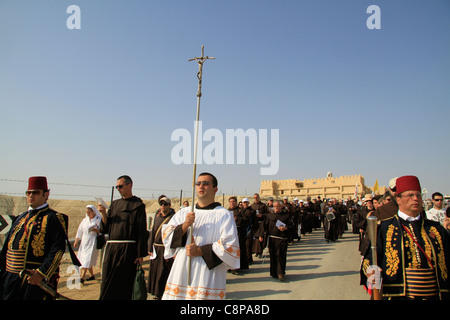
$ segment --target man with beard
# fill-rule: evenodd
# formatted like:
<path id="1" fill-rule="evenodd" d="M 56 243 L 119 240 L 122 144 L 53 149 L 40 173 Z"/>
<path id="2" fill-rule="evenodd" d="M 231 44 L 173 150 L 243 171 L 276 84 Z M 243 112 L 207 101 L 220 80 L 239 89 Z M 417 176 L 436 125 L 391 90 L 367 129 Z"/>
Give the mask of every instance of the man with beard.
<path id="1" fill-rule="evenodd" d="M 163 225 L 168 223 L 175 213 L 174 209 L 171 206 L 171 199 L 162 194 L 158 199 L 160 207 L 156 213 L 151 235 L 149 238 L 148 245 L 150 258 L 150 262 L 148 282 L 148 292 L 153 295 L 153 300 L 160 300 L 164 292 L 167 279 L 173 263 L 173 258 L 164 259 L 164 247 L 162 241 L 162 237 L 161 230 Z"/>
<path id="2" fill-rule="evenodd" d="M 289 231 L 292 227 L 289 213 L 282 210 L 282 203 L 279 201 L 274 201 L 274 211 L 268 214 L 266 222 L 266 227 L 268 231 L 269 238 L 268 243 L 270 259 L 270 275 L 275 278 L 277 278 L 281 281 L 284 281 L 285 277 Z"/>

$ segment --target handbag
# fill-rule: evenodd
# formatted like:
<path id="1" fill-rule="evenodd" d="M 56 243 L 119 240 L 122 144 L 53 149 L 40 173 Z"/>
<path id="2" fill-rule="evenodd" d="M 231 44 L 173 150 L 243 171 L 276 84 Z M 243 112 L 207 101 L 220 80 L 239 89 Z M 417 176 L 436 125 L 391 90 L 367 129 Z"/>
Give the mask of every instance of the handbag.
<path id="1" fill-rule="evenodd" d="M 102 249 L 106 243 L 106 239 L 104 234 L 99 234 L 98 236 L 97 234 L 96 241 L 96 248 L 98 249 Z"/>
<path id="2" fill-rule="evenodd" d="M 143 269 L 142 268 L 141 264 L 137 263 L 136 275 L 134 281 L 133 287 L 132 300 L 147 300 L 147 289 L 145 279 L 145 274 Z"/>

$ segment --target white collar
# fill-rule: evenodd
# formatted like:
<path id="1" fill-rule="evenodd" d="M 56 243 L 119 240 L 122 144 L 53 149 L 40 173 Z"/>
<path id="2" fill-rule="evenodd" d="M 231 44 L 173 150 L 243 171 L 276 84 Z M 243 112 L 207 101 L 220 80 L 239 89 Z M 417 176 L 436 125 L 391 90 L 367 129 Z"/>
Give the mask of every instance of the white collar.
<path id="1" fill-rule="evenodd" d="M 44 203 L 44 204 L 40 206 L 37 208 L 33 208 L 30 206 L 29 205 L 28 211 L 33 210 L 38 210 L 43 208 L 49 205 L 47 204 L 49 203 Z"/>
<path id="2" fill-rule="evenodd" d="M 398 216 L 404 220 L 409 221 L 416 221 L 420 220 L 421 217 L 420 214 L 416 217 L 412 217 L 404 213 L 399 210 L 398 212 Z"/>

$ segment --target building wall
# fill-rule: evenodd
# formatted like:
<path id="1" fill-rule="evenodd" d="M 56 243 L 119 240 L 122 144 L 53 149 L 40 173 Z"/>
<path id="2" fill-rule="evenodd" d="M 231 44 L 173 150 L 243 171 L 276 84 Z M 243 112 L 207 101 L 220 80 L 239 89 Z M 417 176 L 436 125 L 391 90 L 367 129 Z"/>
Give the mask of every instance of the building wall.
<path id="1" fill-rule="evenodd" d="M 372 193 L 372 188 L 365 186 L 363 175 L 350 175 L 338 177 L 333 177 L 331 173 L 329 173 L 326 178 L 310 179 L 300 180 L 296 179 L 282 180 L 265 180 L 261 181 L 260 194 L 261 198 L 266 198 L 270 196 L 281 198 L 285 196 L 304 200 L 308 197 L 314 198 L 320 196 L 322 199 L 327 198 L 347 199 L 350 195 L 354 199 L 356 184 L 358 188 L 357 196 L 361 198 L 366 194 Z M 382 194 L 386 191 L 386 187 L 380 187 L 376 194 Z"/>

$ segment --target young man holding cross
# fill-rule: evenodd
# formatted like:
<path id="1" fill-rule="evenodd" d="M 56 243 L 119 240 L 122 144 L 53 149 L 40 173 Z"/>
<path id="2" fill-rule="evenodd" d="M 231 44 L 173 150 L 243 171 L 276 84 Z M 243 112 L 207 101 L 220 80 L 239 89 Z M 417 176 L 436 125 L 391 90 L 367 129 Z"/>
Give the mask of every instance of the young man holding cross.
<path id="1" fill-rule="evenodd" d="M 196 183 L 196 192 L 198 201 L 192 213 L 190 207 L 179 210 L 167 225 L 163 226 L 162 231 L 163 243 L 165 247 L 165 259 L 176 257 L 168 278 L 163 299 L 224 299 L 226 290 L 226 275 L 227 269 L 238 269 L 240 265 L 240 252 L 236 226 L 233 215 L 214 200 L 217 190 L 217 180 L 211 173 L 200 173 Z M 186 245 L 189 226 L 192 226 L 192 239 L 191 244 Z M 191 263 L 191 279 L 188 279 L 188 263 Z"/>

